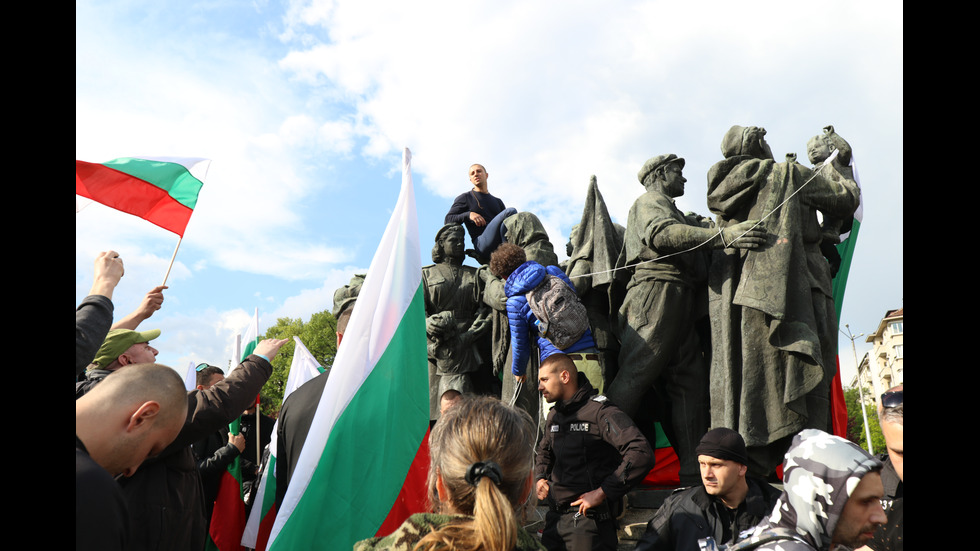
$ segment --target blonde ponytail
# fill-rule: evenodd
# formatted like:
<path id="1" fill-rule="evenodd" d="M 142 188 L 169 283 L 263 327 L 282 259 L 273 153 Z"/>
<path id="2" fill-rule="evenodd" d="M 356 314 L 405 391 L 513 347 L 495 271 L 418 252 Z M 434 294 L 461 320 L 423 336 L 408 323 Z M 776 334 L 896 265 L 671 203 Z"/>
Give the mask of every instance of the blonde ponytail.
<path id="1" fill-rule="evenodd" d="M 487 397 L 466 397 L 450 409 L 437 423 L 430 436 L 430 465 L 429 482 L 432 501 L 437 511 L 473 516 L 442 527 L 426 536 L 415 545 L 416 550 L 450 549 L 464 551 L 483 549 L 489 551 L 511 551 L 516 545 L 519 527 L 515 510 L 524 496 L 533 460 L 534 428 L 530 417 L 526 412 L 508 406 L 496 399 Z M 449 495 L 448 503 L 439 502 L 436 487 L 439 474 Z"/>

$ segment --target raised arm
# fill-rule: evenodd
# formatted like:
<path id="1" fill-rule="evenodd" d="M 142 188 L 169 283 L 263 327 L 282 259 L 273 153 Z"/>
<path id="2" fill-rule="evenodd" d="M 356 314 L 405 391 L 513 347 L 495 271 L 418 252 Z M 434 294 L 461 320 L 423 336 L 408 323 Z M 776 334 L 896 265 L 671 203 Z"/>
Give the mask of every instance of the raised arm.
<path id="1" fill-rule="evenodd" d="M 164 300 L 163 290 L 168 288 L 168 286 L 162 285 L 153 288 L 146 294 L 138 307 L 128 315 L 112 326 L 112 329 L 126 329 L 135 330 L 141 322 L 151 317 L 153 313 L 161 308 Z"/>

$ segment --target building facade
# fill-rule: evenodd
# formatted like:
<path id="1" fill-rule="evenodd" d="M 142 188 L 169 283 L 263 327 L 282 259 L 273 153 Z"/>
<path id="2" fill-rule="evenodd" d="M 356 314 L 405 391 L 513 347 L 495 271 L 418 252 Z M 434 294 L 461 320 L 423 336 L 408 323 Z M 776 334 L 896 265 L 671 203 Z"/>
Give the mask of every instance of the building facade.
<path id="1" fill-rule="evenodd" d="M 894 386 L 904 383 L 903 366 L 903 325 L 904 317 L 902 307 L 896 310 L 888 311 L 882 319 L 876 331 L 867 337 L 866 342 L 873 344 L 872 350 L 863 357 L 858 368 L 858 374 L 852 382 L 852 386 L 861 383 L 864 387 L 873 389 L 873 396 L 876 403 L 883 392 Z"/>

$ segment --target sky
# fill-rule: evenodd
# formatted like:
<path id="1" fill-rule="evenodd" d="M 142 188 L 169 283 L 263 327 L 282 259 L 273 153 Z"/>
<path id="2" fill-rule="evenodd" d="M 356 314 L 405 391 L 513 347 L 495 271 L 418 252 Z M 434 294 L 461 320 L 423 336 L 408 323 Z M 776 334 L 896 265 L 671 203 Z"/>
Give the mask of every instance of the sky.
<path id="1" fill-rule="evenodd" d="M 794 152 L 806 164 L 806 141 L 830 124 L 852 145 L 862 187 L 864 217 L 840 318 L 853 334 L 872 334 L 887 311 L 903 307 L 903 4 L 885 1 L 798 3 L 771 1 L 428 1 L 300 0 L 283 2 L 76 0 L 76 159 L 97 163 L 128 156 L 206 157 L 213 161 L 169 275 L 163 308 L 140 327 L 161 329 L 158 361 L 183 371 L 189 362 L 228 366 L 235 337 L 258 309 L 261 332 L 283 317 L 303 318 L 332 307 L 332 292 L 368 267 L 399 193 L 403 147 L 411 150 L 424 265 L 431 263 L 431 242 L 455 196 L 468 190 L 467 167 L 476 162 L 487 167 L 489 190 L 510 206 L 539 215 L 561 259 L 571 226 L 580 220 L 590 176 L 595 175 L 613 220 L 625 225 L 630 204 L 644 191 L 636 176 L 645 159 L 670 152 L 685 158 L 686 193 L 676 201 L 681 209 L 706 215 L 707 171 L 721 159 L 721 136 L 733 125 L 765 127 L 775 159 Z M 94 257 L 102 250 L 119 251 L 127 270 L 113 297 L 118 318 L 135 309 L 144 294 L 163 281 L 179 237 L 152 224 L 95 203 L 76 213 L 76 305 L 91 289 Z M 850 340 L 841 335 L 839 353 L 846 385 L 855 372 Z M 855 342 L 858 358 L 871 348 L 861 336 Z"/>

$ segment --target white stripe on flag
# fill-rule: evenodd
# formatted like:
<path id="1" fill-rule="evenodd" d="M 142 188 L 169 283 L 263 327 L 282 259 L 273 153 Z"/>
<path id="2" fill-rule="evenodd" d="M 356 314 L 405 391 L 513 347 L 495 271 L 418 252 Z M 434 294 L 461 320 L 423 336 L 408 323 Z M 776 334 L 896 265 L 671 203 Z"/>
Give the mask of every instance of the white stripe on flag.
<path id="1" fill-rule="evenodd" d="M 286 384 L 284 389 L 283 402 L 295 390 L 319 374 L 319 363 L 298 336 L 294 336 L 295 348 Z M 262 476 L 244 532 L 241 544 L 246 547 L 255 549 L 261 521 L 268 511 L 262 508 L 267 491 L 275 491 L 275 470 L 263 468 Z M 269 447 L 270 457 L 269 464 L 278 456 L 277 443 L 277 437 L 278 419 L 273 426 Z"/>

